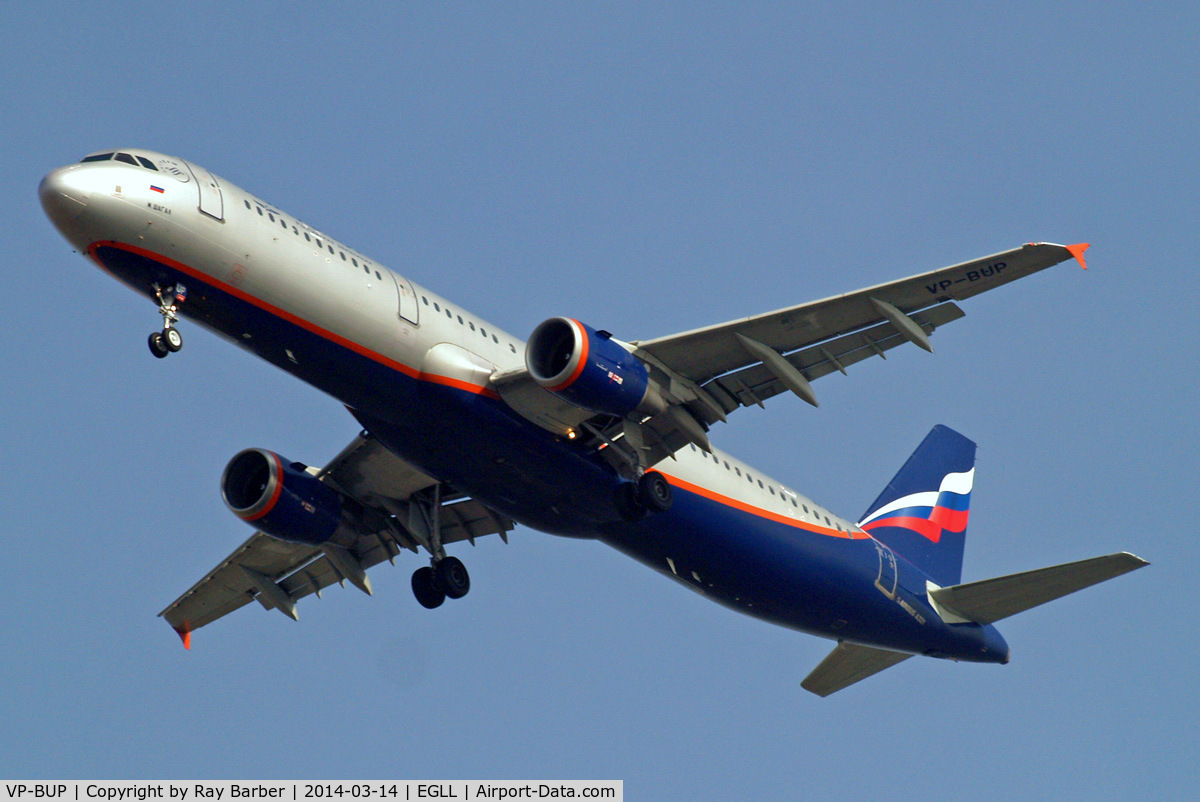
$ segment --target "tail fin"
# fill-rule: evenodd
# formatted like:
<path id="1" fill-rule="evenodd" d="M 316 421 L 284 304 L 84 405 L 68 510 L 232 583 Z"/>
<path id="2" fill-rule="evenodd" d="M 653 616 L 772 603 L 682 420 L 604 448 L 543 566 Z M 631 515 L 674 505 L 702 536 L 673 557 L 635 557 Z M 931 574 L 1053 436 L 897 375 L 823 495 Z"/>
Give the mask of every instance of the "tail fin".
<path id="1" fill-rule="evenodd" d="M 973 480 L 976 443 L 943 425 L 937 425 L 926 437 L 861 519 L 859 526 L 877 540 L 893 549 L 923 571 L 937 584 L 942 586 L 957 585 L 961 580 L 961 570 Z"/>

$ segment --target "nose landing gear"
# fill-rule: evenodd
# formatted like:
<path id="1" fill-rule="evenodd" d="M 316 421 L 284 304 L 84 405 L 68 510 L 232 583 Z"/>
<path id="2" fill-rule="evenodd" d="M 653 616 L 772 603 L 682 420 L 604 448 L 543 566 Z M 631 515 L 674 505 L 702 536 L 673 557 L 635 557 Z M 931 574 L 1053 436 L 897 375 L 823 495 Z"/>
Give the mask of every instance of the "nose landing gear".
<path id="1" fill-rule="evenodd" d="M 186 300 L 186 287 L 182 284 L 176 284 L 164 289 L 155 284 L 154 289 L 159 306 L 159 312 L 163 318 L 163 327 L 161 331 L 150 334 L 148 340 L 149 349 L 156 358 L 164 358 L 171 353 L 180 351 L 183 344 L 182 335 L 175 326 L 178 319 L 177 314 L 178 307 Z"/>

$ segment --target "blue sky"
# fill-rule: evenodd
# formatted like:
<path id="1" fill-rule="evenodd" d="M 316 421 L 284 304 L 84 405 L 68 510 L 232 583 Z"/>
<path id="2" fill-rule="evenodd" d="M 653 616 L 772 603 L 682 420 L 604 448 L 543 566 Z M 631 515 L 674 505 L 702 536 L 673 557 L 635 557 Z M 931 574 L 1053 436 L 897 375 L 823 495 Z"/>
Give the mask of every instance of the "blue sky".
<path id="1" fill-rule="evenodd" d="M 869 4 L 853 10 L 771 5 L 630 5 L 6 4 L 1 12 L 1 238 L 6 247 L 0 370 L 5 378 L 4 582 L 0 583 L 0 776 L 15 778 L 624 778 L 628 799 L 879 797 L 889 793 L 1044 798 L 1180 798 L 1194 793 L 1199 650 L 1193 609 L 1200 557 L 1190 525 L 1197 496 L 1197 163 L 1200 25 L 1190 4 Z M 819 410 L 785 396 L 713 430 L 713 441 L 849 518 L 860 514 L 933 424 L 951 424 L 981 445 L 964 577 L 971 580 L 1127 549 L 1153 566 L 1002 623 L 1014 660 L 1004 668 L 915 659 L 823 701 L 798 686 L 832 644 L 752 620 L 702 600 L 604 546 L 518 530 L 510 540 L 459 549 L 474 579 L 470 597 L 431 613 L 416 606 L 407 584 L 418 559 L 372 570 L 375 598 L 344 589 L 301 604 L 299 625 L 254 606 L 198 632 L 188 653 L 156 614 L 249 534 L 220 503 L 216 481 L 230 455 L 255 444 L 319 465 L 357 432 L 339 403 L 189 324 L 181 356 L 156 362 L 143 342 L 158 321 L 154 308 L 73 254 L 42 214 L 35 195 L 40 175 L 98 148 L 142 145 L 193 160 L 520 336 L 551 315 L 575 316 L 628 340 L 657 336 L 867 286 L 1037 240 L 1093 243 L 1086 274 L 1069 263 L 963 304 L 968 317 L 936 334 L 932 356 L 913 347 L 818 382 Z"/>

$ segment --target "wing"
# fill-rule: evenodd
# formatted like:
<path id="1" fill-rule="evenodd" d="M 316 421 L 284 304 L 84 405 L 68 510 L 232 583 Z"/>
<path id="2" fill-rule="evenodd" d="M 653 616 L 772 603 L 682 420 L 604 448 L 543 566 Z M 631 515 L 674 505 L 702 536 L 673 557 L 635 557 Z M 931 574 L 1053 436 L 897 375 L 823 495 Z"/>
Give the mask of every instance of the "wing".
<path id="1" fill-rule="evenodd" d="M 896 281 L 821 300 L 661 338 L 631 343 L 635 353 L 648 367 L 653 384 L 668 406 L 666 411 L 638 422 L 597 416 L 558 397 L 536 383 L 525 368 L 494 374 L 491 384 L 508 405 L 524 417 L 550 431 L 575 438 L 581 429 L 591 434 L 596 445 L 615 463 L 652 465 L 691 442 L 707 449 L 706 429 L 740 407 L 758 404 L 788 389 L 814 406 L 818 403 L 810 382 L 836 371 L 845 373 L 847 367 L 908 342 L 930 351 L 929 334 L 964 315 L 955 303 L 1075 257 L 1083 267 L 1086 244 L 1066 246 L 1035 242 L 1019 248 Z"/>
<path id="2" fill-rule="evenodd" d="M 699 385 L 726 413 L 761 400 L 823 376 L 908 341 L 929 349 L 927 335 L 935 329 L 964 315 L 953 303 L 1029 275 L 1074 257 L 1082 264 L 1086 244 L 1064 246 L 1040 242 L 949 267 L 833 297 L 709 327 L 637 343 L 638 352 L 682 379 Z M 703 413 L 702 406 L 694 406 L 694 412 Z"/>
<path id="3" fill-rule="evenodd" d="M 397 457 L 372 438 L 359 436 L 318 474 L 322 480 L 367 509 L 365 529 L 350 546 L 311 546 L 285 542 L 258 531 L 196 584 L 160 613 L 190 647 L 190 632 L 257 600 L 265 609 L 276 609 L 297 620 L 296 600 L 347 580 L 369 594 L 372 589 L 365 570 L 386 560 L 392 561 L 403 548 L 415 552 L 422 546 L 428 548 L 433 540 L 429 522 L 436 521 L 441 545 L 498 533 L 503 539 L 514 523 L 477 501 L 455 492 Z"/>
<path id="4" fill-rule="evenodd" d="M 989 624 L 1148 565 L 1145 560 L 1126 552 L 1122 552 L 1071 563 L 943 588 L 929 587 L 928 596 L 940 616 L 948 623 L 974 622 L 980 624 Z"/>
<path id="5" fill-rule="evenodd" d="M 801 686 L 814 694 L 825 697 L 909 658 L 911 654 L 843 642 L 839 642 L 838 646 L 802 681 Z"/>

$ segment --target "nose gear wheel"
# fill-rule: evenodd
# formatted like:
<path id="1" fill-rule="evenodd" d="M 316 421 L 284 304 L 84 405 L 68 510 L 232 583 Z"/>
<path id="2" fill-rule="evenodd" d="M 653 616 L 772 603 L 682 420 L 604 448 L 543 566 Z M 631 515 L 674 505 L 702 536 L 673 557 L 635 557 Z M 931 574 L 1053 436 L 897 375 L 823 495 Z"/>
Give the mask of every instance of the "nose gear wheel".
<path id="1" fill-rule="evenodd" d="M 182 335 L 176 327 L 178 307 L 186 300 L 187 289 L 183 284 L 174 284 L 164 289 L 154 284 L 155 297 L 159 306 L 159 312 L 163 319 L 163 327 L 161 331 L 152 333 L 147 340 L 151 353 L 157 358 L 164 358 L 171 353 L 178 352 L 183 346 Z"/>

